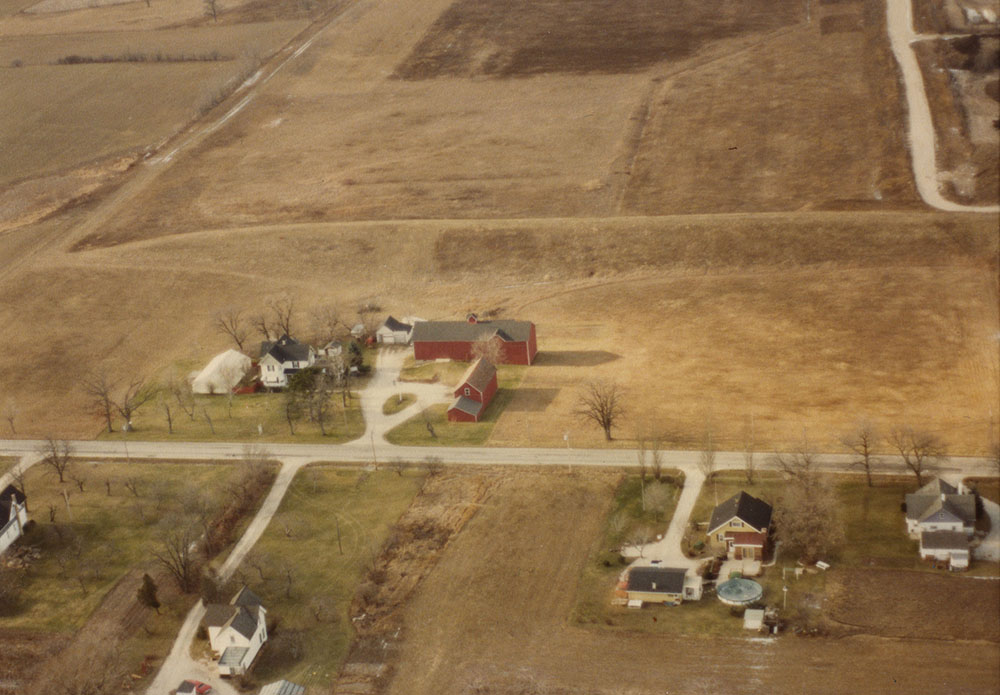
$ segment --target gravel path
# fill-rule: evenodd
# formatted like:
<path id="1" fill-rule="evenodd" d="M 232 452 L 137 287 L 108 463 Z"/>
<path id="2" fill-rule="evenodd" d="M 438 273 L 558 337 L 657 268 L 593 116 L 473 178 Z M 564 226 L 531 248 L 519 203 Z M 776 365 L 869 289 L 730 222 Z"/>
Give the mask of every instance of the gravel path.
<path id="1" fill-rule="evenodd" d="M 974 206 L 962 205 L 945 199 L 940 193 L 936 157 L 936 140 L 931 111 L 917 57 L 911 45 L 918 38 L 913 29 L 912 0 L 887 0 L 887 24 L 891 47 L 902 72 L 907 103 L 910 150 L 916 186 L 924 202 L 937 209 L 958 212 L 974 212 L 987 213 L 1000 211 L 1000 205 L 988 206 Z"/>

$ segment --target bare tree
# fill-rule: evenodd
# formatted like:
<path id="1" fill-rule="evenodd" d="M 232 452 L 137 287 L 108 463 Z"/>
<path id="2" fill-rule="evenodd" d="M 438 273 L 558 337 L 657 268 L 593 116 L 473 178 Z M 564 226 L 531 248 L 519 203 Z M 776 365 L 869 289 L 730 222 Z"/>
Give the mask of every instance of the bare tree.
<path id="1" fill-rule="evenodd" d="M 381 322 L 380 318 L 381 307 L 370 302 L 359 307 L 357 313 L 358 323 L 362 326 L 364 333 L 363 339 L 367 339 L 374 336 Z"/>
<path id="2" fill-rule="evenodd" d="M 288 295 L 269 300 L 267 303 L 268 308 L 271 313 L 275 332 L 285 334 L 291 336 L 293 332 L 292 328 L 293 324 L 293 316 L 295 312 L 294 300 Z"/>
<path id="3" fill-rule="evenodd" d="M 251 328 L 243 310 L 235 307 L 228 307 L 214 314 L 214 324 L 217 330 L 230 337 L 235 343 L 239 352 L 245 352 L 245 343 L 249 339 Z"/>
<path id="4" fill-rule="evenodd" d="M 158 395 L 158 402 L 164 414 L 168 427 L 168 434 L 173 435 L 173 415 L 171 407 L 170 393 L 161 390 Z"/>
<path id="5" fill-rule="evenodd" d="M 146 383 L 144 379 L 137 379 L 130 382 L 126 388 L 120 392 L 119 398 L 114 401 L 114 407 L 124 420 L 123 429 L 128 432 L 133 431 L 132 416 L 143 406 L 156 398 L 157 389 Z"/>
<path id="6" fill-rule="evenodd" d="M 409 463 L 404 459 L 396 457 L 391 463 L 391 468 L 401 477 L 406 470 L 409 466 Z"/>
<path id="7" fill-rule="evenodd" d="M 649 542 L 652 537 L 651 530 L 647 527 L 643 526 L 638 528 L 630 535 L 629 544 L 639 552 L 640 558 L 644 557 L 644 546 Z"/>
<path id="8" fill-rule="evenodd" d="M 294 423 L 302 416 L 302 409 L 300 400 L 297 394 L 291 391 L 285 391 L 284 413 L 289 429 L 291 437 L 295 435 L 295 428 Z"/>
<path id="9" fill-rule="evenodd" d="M 3 416 L 7 423 L 12 435 L 16 435 L 17 433 L 15 423 L 19 412 L 16 400 L 12 397 L 7 399 L 4 407 Z"/>
<path id="10" fill-rule="evenodd" d="M 11 471 L 11 475 L 14 483 L 26 497 L 25 504 L 26 512 L 28 509 L 29 502 L 27 498 L 27 493 L 25 488 L 26 478 L 26 467 L 20 459 L 15 465 Z"/>
<path id="11" fill-rule="evenodd" d="M 669 487 L 662 483 L 653 483 L 645 490 L 646 505 L 648 509 L 655 513 L 658 520 L 662 520 L 662 516 L 671 500 L 671 492 Z"/>
<path id="12" fill-rule="evenodd" d="M 124 483 L 124 487 L 132 493 L 135 498 L 140 496 L 138 488 L 139 483 L 138 479 L 130 476 L 125 479 Z"/>
<path id="13" fill-rule="evenodd" d="M 744 426 L 743 447 L 744 468 L 747 484 L 754 484 L 755 466 L 755 455 L 756 447 L 754 421 L 752 412 Z"/>
<path id="14" fill-rule="evenodd" d="M 935 434 L 926 431 L 916 430 L 911 427 L 904 425 L 895 427 L 891 431 L 889 437 L 891 444 L 899 453 L 903 460 L 904 466 L 916 475 L 918 487 L 923 487 L 923 474 L 932 469 L 946 457 L 946 447 L 943 441 Z"/>
<path id="15" fill-rule="evenodd" d="M 265 574 L 265 568 L 272 568 L 275 564 L 274 559 L 270 554 L 255 548 L 246 555 L 243 564 L 256 571 L 261 582 L 267 581 Z"/>
<path id="16" fill-rule="evenodd" d="M 989 460 L 993 468 L 996 475 L 1000 476 L 1000 440 L 992 444 L 990 452 Z"/>
<path id="17" fill-rule="evenodd" d="M 706 430 L 703 446 L 699 456 L 698 466 L 700 471 L 704 476 L 706 480 L 712 480 L 716 507 L 718 504 L 718 498 L 716 486 L 716 482 L 713 475 L 714 474 L 716 457 L 716 446 L 712 434 L 711 428 L 709 426 Z"/>
<path id="18" fill-rule="evenodd" d="M 873 486 L 872 472 L 873 468 L 879 461 L 875 453 L 880 440 L 880 436 L 874 424 L 869 419 L 861 419 L 852 430 L 841 438 L 841 443 L 856 455 L 850 466 L 863 469 L 866 475 L 868 488 Z"/>
<path id="19" fill-rule="evenodd" d="M 612 441 L 612 430 L 624 414 L 624 393 L 620 385 L 614 382 L 598 381 L 591 381 L 584 387 L 584 391 L 578 396 L 578 406 L 574 413 L 582 419 L 592 421 L 603 429 L 606 441 Z"/>
<path id="20" fill-rule="evenodd" d="M 658 436 L 655 436 L 650 439 L 649 447 L 650 459 L 650 463 L 654 479 L 660 481 L 663 474 L 663 453 L 661 449 L 662 444 Z"/>
<path id="21" fill-rule="evenodd" d="M 315 595 L 310 600 L 308 606 L 310 611 L 317 623 L 328 622 L 337 622 L 336 603 L 330 595 Z"/>
<path id="22" fill-rule="evenodd" d="M 311 317 L 311 326 L 318 343 L 324 346 L 335 340 L 348 336 L 350 332 L 350 327 L 345 319 L 345 315 L 339 306 L 333 305 L 324 305 L 313 310 Z"/>
<path id="23" fill-rule="evenodd" d="M 93 374 L 83 380 L 82 385 L 85 392 L 91 400 L 91 404 L 98 413 L 105 419 L 108 433 L 113 432 L 112 418 L 115 407 L 113 392 L 115 384 L 104 371 Z"/>
<path id="24" fill-rule="evenodd" d="M 493 365 L 497 365 L 501 364 L 505 361 L 502 341 L 497 338 L 490 339 L 475 342 L 472 347 L 472 355 L 474 360 L 481 358 L 485 359 Z"/>
<path id="25" fill-rule="evenodd" d="M 205 15 L 213 18 L 213 21 L 217 21 L 217 13 L 220 8 L 218 0 L 203 0 Z"/>
<path id="26" fill-rule="evenodd" d="M 165 519 L 158 533 L 157 543 L 152 552 L 153 556 L 169 573 L 183 593 L 191 593 L 197 588 L 198 570 L 197 558 L 194 552 L 198 535 L 194 528 L 179 519 Z"/>
<path id="27" fill-rule="evenodd" d="M 57 440 L 50 436 L 46 439 L 44 444 L 39 448 L 38 453 L 42 457 L 41 463 L 51 468 L 57 474 L 60 483 L 65 482 L 65 475 L 72 462 L 73 449 L 67 441 L 63 440 Z"/>
<path id="28" fill-rule="evenodd" d="M 172 395 L 174 400 L 184 413 L 187 414 L 190 420 L 194 422 L 196 410 L 196 403 L 191 383 L 186 379 L 178 377 L 176 373 L 172 373 L 167 379 L 165 387 L 167 392 Z"/>
<path id="29" fill-rule="evenodd" d="M 214 424 L 212 419 L 207 409 L 203 407 L 202 412 L 203 417 L 210 429 L 211 434 L 214 436 L 215 434 Z"/>
<path id="30" fill-rule="evenodd" d="M 639 475 L 641 485 L 644 485 L 647 477 L 647 441 L 644 436 L 640 435 L 637 439 L 637 448 L 636 452 Z"/>
<path id="31" fill-rule="evenodd" d="M 270 317 L 267 312 L 260 311 L 251 315 L 248 320 L 252 327 L 263 337 L 265 341 L 271 341 L 275 338 L 280 337 L 277 335 L 273 335 L 274 329 L 272 325 Z"/>
<path id="32" fill-rule="evenodd" d="M 82 494 L 85 490 L 85 485 L 88 479 L 88 478 L 82 471 L 72 471 L 67 474 Z"/>
<path id="33" fill-rule="evenodd" d="M 792 453 L 774 454 L 771 458 L 772 464 L 780 470 L 794 482 L 805 488 L 818 487 L 819 462 L 816 453 L 812 451 L 808 443 L 804 440 L 798 451 Z"/>
<path id="34" fill-rule="evenodd" d="M 843 540 L 842 526 L 837 520 L 837 509 L 836 500 L 831 489 L 825 486 L 808 484 L 801 478 L 793 478 L 787 486 L 784 493 L 775 506 L 774 517 L 775 532 L 784 549 L 797 554 L 807 562 L 814 562 L 838 546 Z"/>

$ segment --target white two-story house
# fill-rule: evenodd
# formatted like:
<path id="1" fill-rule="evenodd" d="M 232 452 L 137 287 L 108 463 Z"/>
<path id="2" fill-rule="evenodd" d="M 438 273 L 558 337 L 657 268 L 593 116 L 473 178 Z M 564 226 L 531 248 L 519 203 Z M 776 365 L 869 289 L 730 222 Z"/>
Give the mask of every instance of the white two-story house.
<path id="1" fill-rule="evenodd" d="M 316 360 L 316 354 L 313 348 L 294 339 L 286 334 L 275 341 L 262 341 L 259 364 L 261 383 L 267 388 L 276 389 L 286 387 L 291 376 L 300 370 L 312 366 Z"/>
<path id="2" fill-rule="evenodd" d="M 2 553 L 23 534 L 24 526 L 28 523 L 27 513 L 26 498 L 22 491 L 12 485 L 8 485 L 0 494 L 0 523 L 3 527 L 0 531 L 0 553 Z"/>
<path id="3" fill-rule="evenodd" d="M 246 673 L 267 639 L 266 610 L 261 604 L 260 599 L 245 586 L 233 598 L 229 604 L 209 604 L 203 622 L 207 629 L 211 647 L 216 656 L 220 675 L 225 676 L 241 675 Z"/>

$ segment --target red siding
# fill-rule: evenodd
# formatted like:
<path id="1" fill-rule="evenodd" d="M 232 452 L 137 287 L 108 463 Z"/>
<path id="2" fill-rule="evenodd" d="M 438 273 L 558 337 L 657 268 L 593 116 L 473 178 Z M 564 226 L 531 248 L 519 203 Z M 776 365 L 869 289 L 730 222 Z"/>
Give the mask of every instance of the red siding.
<path id="1" fill-rule="evenodd" d="M 417 341 L 413 343 L 415 360 L 451 359 L 457 361 L 471 362 L 474 358 L 473 351 L 474 343 L 465 341 L 438 342 Z M 506 364 L 529 365 L 533 362 L 537 352 L 537 347 L 534 327 L 532 326 L 530 340 L 520 342 L 502 342 L 502 358 L 501 362 Z"/>
<path id="2" fill-rule="evenodd" d="M 448 409 L 447 416 L 448 420 L 452 422 L 477 422 L 477 419 L 473 416 L 456 409 Z"/>

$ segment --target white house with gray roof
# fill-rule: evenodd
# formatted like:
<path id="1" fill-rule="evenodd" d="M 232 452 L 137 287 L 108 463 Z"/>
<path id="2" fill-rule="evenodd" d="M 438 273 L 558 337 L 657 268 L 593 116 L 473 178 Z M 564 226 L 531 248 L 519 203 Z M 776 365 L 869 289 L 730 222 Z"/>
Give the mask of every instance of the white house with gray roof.
<path id="1" fill-rule="evenodd" d="M 313 348 L 294 339 L 286 334 L 275 341 L 262 341 L 259 365 L 261 382 L 267 388 L 283 388 L 287 386 L 289 377 L 301 370 L 311 366 L 315 363 L 316 355 Z"/>
<path id="2" fill-rule="evenodd" d="M 13 485 L 8 485 L 0 494 L 0 534 L 0 553 L 2 553 L 23 534 L 24 527 L 28 523 L 26 498 L 22 491 Z"/>
<path id="3" fill-rule="evenodd" d="M 963 532 L 967 537 L 973 534 L 976 517 L 976 505 L 975 496 L 967 491 L 963 485 L 956 487 L 940 479 L 934 479 L 914 493 L 905 496 L 907 531 L 913 539 L 918 539 L 922 533 L 944 531 Z"/>
<path id="4" fill-rule="evenodd" d="M 245 674 L 253 662 L 267 638 L 266 611 L 257 596 L 244 586 L 233 598 L 229 604 L 211 604 L 206 607 L 206 612 L 203 622 L 207 629 L 212 650 L 216 655 L 220 675 L 228 676 Z"/>

